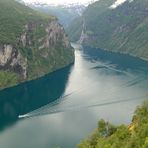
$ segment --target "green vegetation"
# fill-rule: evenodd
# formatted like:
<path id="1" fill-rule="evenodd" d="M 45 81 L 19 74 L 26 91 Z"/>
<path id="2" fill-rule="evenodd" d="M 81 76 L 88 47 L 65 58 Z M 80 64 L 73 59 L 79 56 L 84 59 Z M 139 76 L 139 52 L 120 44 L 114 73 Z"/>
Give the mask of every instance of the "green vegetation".
<path id="1" fill-rule="evenodd" d="M 0 36 L 0 42 L 1 44 L 5 43 L 15 44 L 18 36 L 19 38 L 24 29 L 24 27 L 28 22 L 39 21 L 49 21 L 49 19 L 54 19 L 54 17 L 51 17 L 47 15 L 40 13 L 29 8 L 28 7 L 16 2 L 13 1 L 15 0 L 0 0 Z"/>
<path id="2" fill-rule="evenodd" d="M 61 26 L 56 23 L 57 19 L 54 17 L 34 10 L 13 0 L 0 0 L 0 44 L 2 48 L 6 44 L 11 44 L 14 49 L 19 51 L 23 57 L 21 60 L 24 62 L 22 65 L 19 65 L 19 71 L 17 67 L 11 67 L 11 63 L 12 59 L 5 65 L 0 69 L 2 74 L 0 75 L 0 79 L 5 79 L 2 81 L 0 81 L 0 88 L 3 88 L 17 84 L 21 82 L 34 79 L 44 75 L 48 73 L 63 67 L 73 62 L 74 58 L 74 54 L 71 46 L 67 47 L 65 45 L 68 41 L 66 37 L 65 38 L 65 33 Z M 25 65 L 27 76 L 27 78 L 22 78 L 22 73 L 21 69 L 23 64 Z M 46 28 L 51 28 L 49 32 L 47 32 Z M 9 74 L 5 76 L 4 73 L 7 73 L 9 70 Z M 51 22 L 55 23 L 56 28 Z M 57 28 L 58 32 L 55 32 Z M 27 61 L 27 65 L 25 62 L 23 61 Z M 3 71 L 4 68 L 7 71 Z M 10 82 L 10 76 L 12 79 Z M 55 27 L 53 29 L 50 27 Z M 54 38 L 51 38 L 51 34 L 52 36 Z M 49 38 L 50 35 L 50 40 Z M 47 42 L 48 39 L 48 44 Z"/>
<path id="3" fill-rule="evenodd" d="M 81 35 L 82 30 L 83 26 L 83 19 L 79 17 L 78 17 L 73 20 L 75 21 L 72 21 L 68 28 L 67 27 L 66 31 L 68 34 L 71 41 L 74 42 L 78 41 Z"/>
<path id="4" fill-rule="evenodd" d="M 68 33 L 70 38 L 72 41 L 76 41 L 79 40 L 81 33 L 83 26 L 82 28 L 84 21 L 85 23 L 85 28 L 84 28 L 86 32 L 90 31 L 94 33 L 96 33 L 97 29 L 99 30 L 99 27 L 97 23 L 100 22 L 100 18 L 99 17 L 108 10 L 109 6 L 115 2 L 117 0 L 101 0 L 99 1 L 98 1 L 88 6 L 84 12 L 82 16 L 83 17 L 80 17 L 74 20 L 71 24 L 68 29 Z M 74 33 L 75 35 L 72 34 Z"/>
<path id="5" fill-rule="evenodd" d="M 145 101 L 142 106 L 140 106 L 137 108 L 133 117 L 132 123 L 128 126 L 125 125 L 115 126 L 109 123 L 104 121 L 105 120 L 100 120 L 98 123 L 98 127 L 94 133 L 86 140 L 83 140 L 78 146 L 78 148 L 147 148 L 148 146 L 148 101 Z"/>
<path id="6" fill-rule="evenodd" d="M 126 53 L 143 58 L 148 60 L 148 30 L 147 32 L 148 24 L 148 13 L 147 9 L 148 5 L 147 0 L 135 0 L 132 2 L 127 1 L 123 4 L 115 9 L 110 9 L 109 7 L 117 0 L 100 0 L 88 6 L 88 8 L 84 11 L 83 16 L 74 21 L 73 24 L 76 26 L 71 25 L 68 31 L 68 33 L 72 41 L 76 41 L 80 39 L 80 35 L 78 28 L 83 28 L 81 27 L 84 21 L 85 25 L 84 31 L 88 38 L 84 40 L 83 44 L 90 46 L 96 47 L 98 48 L 111 50 L 117 52 Z M 76 36 L 72 34 L 75 32 Z M 85 20 L 80 22 L 79 24 L 80 20 Z M 81 33 L 82 29 L 80 31 Z"/>
<path id="7" fill-rule="evenodd" d="M 0 88 L 3 88 L 9 86 L 7 85 L 11 86 L 16 85 L 18 81 L 19 77 L 16 73 L 11 72 L 7 71 L 0 71 Z"/>
<path id="8" fill-rule="evenodd" d="M 69 64 L 73 62 L 73 56 L 74 56 L 72 51 L 70 50 L 72 49 L 66 49 L 65 51 L 65 48 L 60 41 L 59 43 L 57 43 L 55 47 L 50 49 L 50 51 L 52 54 L 52 55 L 47 52 L 48 49 L 36 50 L 38 51 L 34 52 L 33 58 L 31 58 L 30 62 L 28 62 L 29 67 L 28 68 L 28 79 L 34 79 L 36 78 L 44 75 L 55 70 L 56 69 L 62 68 Z M 40 56 L 45 54 L 48 57 L 44 58 L 43 56 Z"/>

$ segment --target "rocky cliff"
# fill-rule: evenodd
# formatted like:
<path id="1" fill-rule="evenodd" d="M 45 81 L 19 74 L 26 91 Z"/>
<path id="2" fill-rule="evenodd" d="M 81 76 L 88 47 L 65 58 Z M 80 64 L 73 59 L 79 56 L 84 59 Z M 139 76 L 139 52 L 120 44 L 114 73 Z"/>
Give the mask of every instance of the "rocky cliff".
<path id="1" fill-rule="evenodd" d="M 34 79 L 41 76 L 70 64 L 74 62 L 74 52 L 71 46 L 67 36 L 65 33 L 64 28 L 58 23 L 56 18 L 47 16 L 34 11 L 27 7 L 17 3 L 13 1 L 7 0 L 6 1 L 0 0 L 0 7 L 5 11 L 0 15 L 0 19 L 2 23 L 0 26 L 0 68 L 0 88 L 4 88 L 29 80 Z M 6 8 L 10 11 L 6 12 Z M 4 14 L 4 12 L 5 12 L 9 14 Z M 11 17 L 11 13 L 14 15 Z M 6 20 L 7 24 L 4 24 Z"/>

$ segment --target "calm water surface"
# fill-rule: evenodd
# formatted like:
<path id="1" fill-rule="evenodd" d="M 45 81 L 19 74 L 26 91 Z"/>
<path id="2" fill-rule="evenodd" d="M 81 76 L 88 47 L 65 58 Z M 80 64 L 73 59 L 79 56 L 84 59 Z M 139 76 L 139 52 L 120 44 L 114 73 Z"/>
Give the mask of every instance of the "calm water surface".
<path id="1" fill-rule="evenodd" d="M 126 55 L 122 55 L 97 49 L 92 49 L 85 47 L 81 51 L 78 45 L 72 45 L 76 48 L 75 55 L 75 64 L 50 74 L 40 79 L 22 84 L 18 86 L 0 91 L 0 148 L 55 148 L 56 146 L 60 146 L 64 148 L 74 148 L 79 141 L 87 136 L 97 125 L 97 121 L 102 118 L 103 118 L 115 124 L 125 123 L 126 124 L 130 123 L 134 111 L 137 105 L 139 105 L 148 98 L 148 63 L 141 60 Z M 20 116 L 20 119 L 15 118 Z"/>

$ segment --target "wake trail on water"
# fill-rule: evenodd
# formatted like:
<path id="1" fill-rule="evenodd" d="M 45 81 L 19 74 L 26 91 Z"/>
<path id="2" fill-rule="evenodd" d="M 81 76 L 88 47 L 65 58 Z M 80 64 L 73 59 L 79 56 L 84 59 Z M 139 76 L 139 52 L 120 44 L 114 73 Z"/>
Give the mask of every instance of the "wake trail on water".
<path id="1" fill-rule="evenodd" d="M 129 81 L 128 81 L 127 85 L 125 83 L 125 86 L 132 86 L 142 82 L 146 80 L 148 77 L 148 76 L 144 75 L 146 76 L 142 75 L 141 77 L 141 75 L 135 78 L 134 78 L 133 74 L 132 74 L 129 72 L 122 70 L 116 69 L 116 65 L 110 64 L 100 64 L 98 67 L 98 65 L 94 67 L 90 68 L 93 69 L 104 68 L 117 72 L 121 73 L 133 79 Z"/>
<path id="2" fill-rule="evenodd" d="M 122 102 L 126 102 L 140 100 L 144 100 L 148 95 L 142 95 L 144 96 L 140 96 L 136 98 L 134 97 L 135 98 L 121 99 L 117 100 L 113 100 L 106 102 L 96 102 L 92 104 L 79 105 L 78 107 L 78 105 L 68 106 L 64 106 L 60 108 L 60 107 L 56 109 L 57 108 L 45 108 L 45 105 L 44 108 L 41 108 L 33 111 L 24 115 L 20 115 L 19 117 L 20 119 L 23 118 L 32 118 L 38 116 L 47 115 L 60 113 L 64 112 L 79 111 L 79 110 L 91 108 L 105 106 L 115 104 L 121 103 Z"/>
<path id="3" fill-rule="evenodd" d="M 95 79 L 93 84 L 92 81 L 90 85 L 87 85 L 90 87 L 81 88 L 72 92 L 69 93 L 63 96 L 62 96 L 58 99 L 53 102 L 50 103 L 36 110 L 25 115 L 19 116 L 21 118 L 27 117 L 34 116 L 33 114 L 43 114 L 44 110 L 46 111 L 44 112 L 46 112 L 48 108 L 49 113 L 45 113 L 46 114 L 48 114 L 68 111 L 72 110 L 76 110 L 86 108 L 90 108 L 90 107 L 106 105 L 117 103 L 124 102 L 132 100 L 135 100 L 146 97 L 148 95 L 140 96 L 136 99 L 135 98 L 133 95 L 134 98 L 132 99 L 128 99 L 124 100 L 120 99 L 116 101 L 109 101 L 108 100 L 111 98 L 109 97 L 115 93 L 122 91 L 123 91 L 124 88 L 127 88 L 127 86 L 133 87 L 132 86 L 131 84 L 135 83 L 136 84 L 142 80 L 143 80 L 138 77 L 134 79 L 120 85 L 122 87 L 117 87 L 113 89 L 110 89 L 110 93 L 107 92 L 107 90 L 103 92 L 107 94 L 106 99 L 102 99 L 98 101 L 105 101 L 109 102 L 99 104 L 98 102 L 91 104 L 90 103 L 90 102 L 87 103 L 91 105 L 84 104 L 86 105 L 84 106 L 69 106 L 63 109 L 58 110 L 54 108 L 58 107 L 56 106 L 59 105 L 62 101 L 62 103 L 66 103 L 70 99 L 69 97 L 76 95 L 82 92 L 87 91 L 88 88 L 89 90 L 91 86 L 91 90 L 94 87 L 96 87 L 96 85 L 98 82 L 97 83 Z M 117 100 L 117 97 L 116 98 Z"/>
<path id="4" fill-rule="evenodd" d="M 93 69 L 102 69 L 103 68 L 113 71 L 120 73 L 121 73 L 130 77 L 132 77 L 131 73 L 127 72 L 127 71 L 115 69 L 117 68 L 113 66 L 115 65 L 109 65 L 101 64 L 101 65 L 90 68 Z"/>
<path id="5" fill-rule="evenodd" d="M 71 96 L 74 97 L 74 95 L 77 95 L 85 91 L 87 92 L 87 89 L 91 89 L 96 88 L 96 84 L 97 86 L 99 82 L 96 80 L 91 80 L 90 84 L 87 84 L 87 86 L 80 88 L 60 97 L 53 102 L 50 103 L 42 107 L 24 115 L 20 115 L 19 118 L 30 118 L 43 115 L 50 114 L 54 114 L 62 112 L 76 111 L 89 108 L 104 106 L 108 105 L 115 104 L 123 102 L 133 101 L 137 100 L 144 99 L 148 96 L 147 95 L 139 96 L 140 97 L 135 97 L 124 99 L 119 99 L 119 97 L 118 96 L 111 98 L 109 97 L 115 94 L 117 94 L 121 91 L 123 92 L 124 89 L 128 89 L 129 86 L 130 88 L 138 84 L 139 84 L 145 80 L 146 80 L 147 77 L 142 77 L 142 78 L 139 76 L 137 77 L 126 71 L 119 70 L 115 68 L 117 66 L 115 65 L 103 64 L 99 64 L 99 66 L 92 67 L 91 69 L 104 68 L 105 68 L 119 72 L 129 76 L 130 80 L 129 81 L 125 81 L 125 83 L 122 83 L 116 87 L 112 88 L 110 88 L 110 92 L 106 91 L 108 90 L 103 91 L 104 94 L 107 94 L 104 98 L 95 102 L 91 102 L 88 100 L 90 102 L 88 102 L 84 100 L 85 104 L 84 102 L 83 105 L 74 105 L 61 106 L 60 102 L 61 103 L 65 103 L 71 99 Z"/>

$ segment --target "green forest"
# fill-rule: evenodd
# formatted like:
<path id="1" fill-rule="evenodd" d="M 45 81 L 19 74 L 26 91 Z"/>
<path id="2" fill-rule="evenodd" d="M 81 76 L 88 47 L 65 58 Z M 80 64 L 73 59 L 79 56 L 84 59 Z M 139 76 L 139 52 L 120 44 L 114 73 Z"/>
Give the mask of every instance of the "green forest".
<path id="1" fill-rule="evenodd" d="M 130 125 L 121 125 L 117 126 L 110 124 L 112 123 L 107 122 L 102 119 L 98 122 L 98 127 L 93 133 L 90 137 L 82 141 L 81 142 L 77 147 L 78 148 L 148 148 L 148 101 L 145 101 L 142 106 L 138 106 L 135 112 Z"/>

